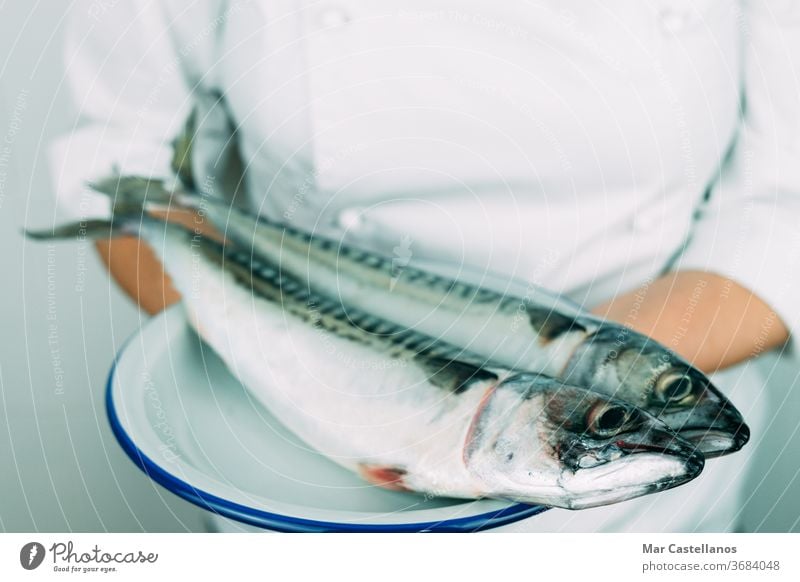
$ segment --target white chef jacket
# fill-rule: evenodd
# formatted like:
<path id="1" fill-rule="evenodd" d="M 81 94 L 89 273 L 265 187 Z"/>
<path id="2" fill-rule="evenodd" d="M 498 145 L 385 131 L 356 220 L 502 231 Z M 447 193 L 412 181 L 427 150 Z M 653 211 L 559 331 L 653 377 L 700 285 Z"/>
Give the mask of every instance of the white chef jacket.
<path id="1" fill-rule="evenodd" d="M 116 167 L 122 172 L 168 177 L 171 146 L 198 94 L 222 93 L 246 167 L 244 190 L 252 208 L 306 229 L 347 238 L 390 254 L 402 240 L 417 259 L 453 262 L 510 276 L 561 292 L 590 307 L 658 276 L 666 268 L 706 269 L 726 275 L 766 300 L 793 332 L 800 323 L 800 310 L 795 309 L 800 232 L 800 31 L 800 4 L 791 0 L 619 0 L 591 2 L 573 0 L 429 1 L 178 0 L 92 0 L 76 3 L 68 30 L 65 54 L 66 81 L 81 115 L 72 133 L 53 144 L 52 165 L 60 209 L 72 216 L 104 214 L 108 206 L 82 185 Z M 574 513 L 555 510 L 518 524 L 528 530 L 718 530 L 734 528 L 740 487 L 750 449 L 710 463 L 701 478 L 679 489 L 606 508 Z M 723 385 L 757 433 L 763 416 L 761 382 L 741 367 Z M 230 136 L 206 145 L 203 184 L 213 191 L 219 156 Z"/>

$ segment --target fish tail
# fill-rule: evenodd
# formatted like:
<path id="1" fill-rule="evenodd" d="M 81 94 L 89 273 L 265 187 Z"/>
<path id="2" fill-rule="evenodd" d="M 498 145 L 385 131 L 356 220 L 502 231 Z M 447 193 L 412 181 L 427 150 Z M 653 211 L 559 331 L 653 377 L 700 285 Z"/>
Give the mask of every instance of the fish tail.
<path id="1" fill-rule="evenodd" d="M 90 188 L 108 197 L 111 202 L 111 218 L 89 219 L 44 229 L 24 229 L 23 233 L 29 238 L 36 240 L 83 239 L 107 239 L 122 236 L 137 236 L 145 225 L 151 225 L 165 222 L 155 211 L 174 209 L 195 210 L 200 207 L 194 196 L 185 192 L 168 188 L 162 179 L 114 174 L 88 184 Z"/>
<path id="2" fill-rule="evenodd" d="M 177 191 L 166 187 L 165 180 L 158 178 L 150 178 L 141 176 L 113 174 L 97 181 L 89 182 L 89 187 L 109 198 L 112 206 L 112 215 L 117 216 L 124 214 L 140 214 L 143 208 L 178 206 L 184 205 L 183 197 L 178 198 Z"/>
<path id="3" fill-rule="evenodd" d="M 73 222 L 47 229 L 33 230 L 23 229 L 23 233 L 29 238 L 40 241 L 49 240 L 80 239 L 107 239 L 122 236 L 135 234 L 135 230 L 125 223 L 107 219 L 93 219 Z"/>
<path id="4" fill-rule="evenodd" d="M 164 222 L 147 212 L 154 207 L 167 207 L 171 204 L 173 195 L 164 185 L 163 180 L 146 178 L 137 176 L 122 176 L 116 173 L 110 176 L 88 184 L 92 189 L 109 197 L 111 201 L 111 217 L 88 219 L 42 229 L 24 229 L 23 233 L 29 238 L 36 240 L 107 239 L 122 236 L 137 235 L 144 223 L 153 221 Z"/>
<path id="5" fill-rule="evenodd" d="M 166 180 L 159 178 L 151 178 L 140 176 L 115 174 L 101 180 L 89 183 L 90 187 L 97 192 L 106 195 L 111 201 L 112 213 L 115 217 L 132 215 L 137 217 L 141 215 L 143 210 L 200 210 L 205 208 L 209 205 L 224 205 L 221 201 L 211 197 L 202 196 L 190 191 L 185 190 L 178 181 L 173 181 L 173 185 L 168 185 Z"/>

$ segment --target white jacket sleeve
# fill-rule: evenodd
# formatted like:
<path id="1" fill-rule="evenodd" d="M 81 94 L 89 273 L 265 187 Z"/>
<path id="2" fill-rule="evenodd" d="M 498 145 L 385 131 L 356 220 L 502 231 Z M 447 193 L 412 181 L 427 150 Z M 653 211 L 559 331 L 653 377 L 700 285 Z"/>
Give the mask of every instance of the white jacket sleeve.
<path id="1" fill-rule="evenodd" d="M 740 134 L 705 207 L 701 211 L 694 226 L 693 235 L 675 265 L 676 269 L 699 269 L 718 273 L 747 288 L 767 303 L 794 335 L 800 330 L 800 310 L 796 304 L 800 289 L 800 129 L 800 2 L 776 2 L 772 0 L 751 0 L 746 2 L 743 23 L 743 56 L 744 107 Z M 775 324 L 765 320 L 764 326 Z"/>
<path id="2" fill-rule="evenodd" d="M 75 125 L 62 137 L 53 142 L 50 149 L 50 167 L 59 210 L 71 219 L 108 214 L 108 201 L 86 187 L 86 181 L 107 175 L 116 167 L 120 172 L 158 177 L 170 175 L 171 141 L 182 127 L 191 108 L 190 96 L 193 84 L 200 81 L 200 75 L 194 74 L 204 57 L 211 54 L 212 34 L 198 35 L 184 40 L 186 33 L 196 25 L 200 31 L 211 10 L 209 3 L 195 2 L 189 10 L 172 1 L 135 0 L 108 3 L 80 0 L 72 5 L 66 32 L 64 56 L 65 81 L 78 114 Z"/>

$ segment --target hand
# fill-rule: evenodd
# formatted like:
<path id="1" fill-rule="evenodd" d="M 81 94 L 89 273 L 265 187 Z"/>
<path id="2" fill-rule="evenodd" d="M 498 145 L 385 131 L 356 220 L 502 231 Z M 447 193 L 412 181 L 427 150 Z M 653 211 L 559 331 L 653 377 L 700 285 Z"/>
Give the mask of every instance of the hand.
<path id="1" fill-rule="evenodd" d="M 136 237 L 122 237 L 109 240 L 97 241 L 96 246 L 98 253 L 112 276 L 125 293 L 135 301 L 142 310 L 152 315 L 179 301 L 181 296 L 174 287 L 159 260 L 149 246 Z M 179 210 L 171 210 L 167 212 L 153 213 L 168 221 L 181 224 L 192 231 L 208 235 L 214 238 L 221 239 L 214 229 L 199 215 L 191 211 Z"/>
<path id="2" fill-rule="evenodd" d="M 738 363 L 783 344 L 789 337 L 787 328 L 774 312 L 759 298 L 733 281 L 712 273 L 697 271 L 679 271 L 669 273 L 634 291 L 623 294 L 593 309 L 594 313 L 620 323 L 651 337 L 688 360 L 702 370 L 709 373 Z"/>

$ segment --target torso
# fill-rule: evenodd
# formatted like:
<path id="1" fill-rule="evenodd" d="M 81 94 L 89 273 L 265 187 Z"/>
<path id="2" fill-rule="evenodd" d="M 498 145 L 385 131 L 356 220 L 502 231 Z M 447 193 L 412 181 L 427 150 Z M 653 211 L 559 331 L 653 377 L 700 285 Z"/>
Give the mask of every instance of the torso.
<path id="1" fill-rule="evenodd" d="M 405 238 L 416 257 L 487 268 L 595 303 L 658 272 L 686 238 L 694 212 L 736 133 L 739 103 L 739 33 L 736 3 L 728 0 L 586 3 L 556 1 L 494 5 L 483 2 L 393 4 L 386 2 L 324 4 L 287 1 L 251 2 L 229 14 L 219 49 L 226 62 L 218 78 L 240 130 L 251 202 L 272 217 L 283 217 L 303 227 L 363 240 L 390 253 Z"/>

